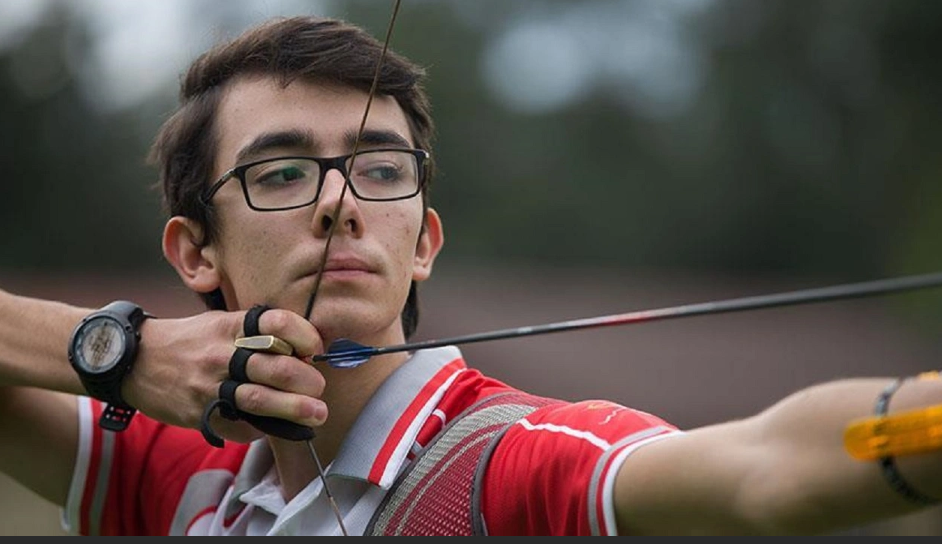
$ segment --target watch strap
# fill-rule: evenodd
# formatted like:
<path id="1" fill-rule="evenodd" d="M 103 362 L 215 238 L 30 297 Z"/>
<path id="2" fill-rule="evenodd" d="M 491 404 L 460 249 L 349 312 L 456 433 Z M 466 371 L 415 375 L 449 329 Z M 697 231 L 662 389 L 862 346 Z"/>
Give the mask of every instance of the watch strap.
<path id="1" fill-rule="evenodd" d="M 104 429 L 117 432 L 124 431 L 128 426 L 136 411 L 134 407 L 126 406 L 122 407 L 115 404 L 107 404 L 99 420 L 99 426 Z"/>
<path id="2" fill-rule="evenodd" d="M 109 313 L 120 318 L 127 319 L 130 326 L 132 339 L 130 344 L 125 348 L 129 350 L 127 362 L 117 367 L 111 372 L 99 375 L 86 375 L 84 381 L 92 396 L 125 411 L 130 407 L 121 394 L 121 389 L 124 379 L 130 371 L 137 354 L 140 337 L 140 327 L 145 318 L 152 317 L 135 303 L 123 300 L 118 300 L 112 302 L 100 309 L 98 313 Z"/>

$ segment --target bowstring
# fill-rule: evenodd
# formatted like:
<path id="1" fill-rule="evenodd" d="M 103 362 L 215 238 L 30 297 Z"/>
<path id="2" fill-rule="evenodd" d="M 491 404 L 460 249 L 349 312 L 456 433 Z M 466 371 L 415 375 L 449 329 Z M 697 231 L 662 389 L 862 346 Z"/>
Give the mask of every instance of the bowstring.
<path id="1" fill-rule="evenodd" d="M 350 176 L 357 158 L 358 150 L 373 99 L 375 95 L 382 66 L 384 62 L 399 9 L 402 0 L 396 0 L 386 33 L 381 53 L 377 63 L 374 75 L 368 95 L 365 109 L 355 138 L 350 165 L 346 169 L 346 176 L 340 197 L 331 215 L 332 221 L 328 231 L 327 238 L 315 281 L 304 315 L 309 321 L 317 294 L 323 277 L 331 241 L 337 225 L 341 209 L 348 187 L 352 183 Z"/>
<path id="2" fill-rule="evenodd" d="M 352 182 L 350 178 L 357 156 L 359 146 L 373 99 L 375 95 L 382 66 L 384 62 L 399 9 L 402 0 L 396 0 L 393 9 L 387 29 L 383 45 L 373 78 L 362 118 L 354 142 L 350 165 L 346 168 L 344 184 L 338 201 L 330 216 L 332 220 L 329 229 L 318 271 L 304 315 L 306 320 L 310 320 L 311 315 L 321 281 L 324 275 L 330 244 L 337 226 L 341 209 L 348 187 Z M 317 467 L 324 491 L 342 532 L 343 536 L 348 536 L 341 512 L 329 488 L 326 475 L 313 444 L 313 439 L 306 441 Z"/>

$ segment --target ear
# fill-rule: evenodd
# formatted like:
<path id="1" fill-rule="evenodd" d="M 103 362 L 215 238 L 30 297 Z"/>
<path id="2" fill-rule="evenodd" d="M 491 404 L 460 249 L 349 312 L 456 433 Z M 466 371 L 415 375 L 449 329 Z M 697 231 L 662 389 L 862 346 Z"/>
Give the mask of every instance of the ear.
<path id="1" fill-rule="evenodd" d="M 442 221 L 435 209 L 429 208 L 426 212 L 426 218 L 424 227 L 417 244 L 413 272 L 413 281 L 423 281 L 430 277 L 434 261 L 442 247 L 444 242 Z"/>
<path id="2" fill-rule="evenodd" d="M 221 283 L 221 275 L 216 262 L 215 250 L 210 246 L 202 245 L 203 229 L 193 220 L 179 216 L 173 216 L 165 225 L 162 242 L 163 252 L 165 257 L 175 269 L 185 285 L 190 289 L 199 293 L 208 293 L 219 287 Z"/>

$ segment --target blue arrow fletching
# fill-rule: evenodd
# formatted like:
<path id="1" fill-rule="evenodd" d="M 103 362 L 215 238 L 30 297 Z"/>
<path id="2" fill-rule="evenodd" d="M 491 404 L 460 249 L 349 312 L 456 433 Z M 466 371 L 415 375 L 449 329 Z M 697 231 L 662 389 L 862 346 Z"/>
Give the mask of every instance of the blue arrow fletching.
<path id="1" fill-rule="evenodd" d="M 373 348 L 362 345 L 347 339 L 339 339 L 331 344 L 325 355 L 329 365 L 336 368 L 352 368 L 366 363 L 376 350 Z"/>

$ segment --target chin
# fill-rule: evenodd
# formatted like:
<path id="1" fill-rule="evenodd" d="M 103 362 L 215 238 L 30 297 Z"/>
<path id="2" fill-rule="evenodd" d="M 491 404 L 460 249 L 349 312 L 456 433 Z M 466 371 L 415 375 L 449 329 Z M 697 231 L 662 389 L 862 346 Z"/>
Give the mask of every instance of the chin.
<path id="1" fill-rule="evenodd" d="M 401 335 L 401 325 L 397 315 L 391 319 L 387 316 L 381 317 L 374 312 L 362 311 L 357 311 L 356 305 L 348 306 L 344 309 L 318 308 L 316 303 L 312 322 L 319 332 L 326 346 L 332 341 L 343 338 L 365 343 L 375 343 L 385 340 L 392 327 L 398 327 Z"/>
<path id="2" fill-rule="evenodd" d="M 267 303 L 271 306 L 292 311 L 300 315 L 304 316 L 311 296 L 312 286 L 305 283 L 284 287 L 269 298 Z M 315 310 L 323 301 L 315 300 Z M 321 298 L 323 295 L 319 293 L 317 299 Z"/>

